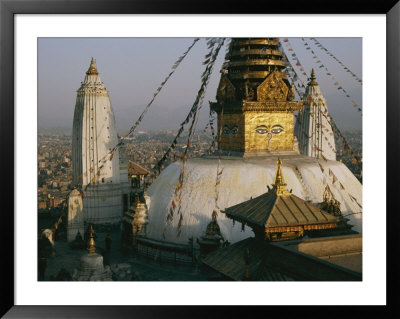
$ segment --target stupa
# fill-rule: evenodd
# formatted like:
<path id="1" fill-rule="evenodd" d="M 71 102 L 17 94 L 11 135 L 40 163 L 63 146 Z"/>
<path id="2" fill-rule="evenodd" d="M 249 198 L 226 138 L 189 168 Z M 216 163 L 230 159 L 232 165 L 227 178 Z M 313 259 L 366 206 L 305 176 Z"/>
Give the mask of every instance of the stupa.
<path id="1" fill-rule="evenodd" d="M 90 235 L 88 249 L 88 253 L 83 255 L 80 260 L 80 267 L 79 271 L 75 270 L 72 276 L 73 280 L 78 281 L 112 281 L 112 273 L 109 265 L 105 266 L 103 264 L 103 256 L 97 253 L 96 252 L 95 242 L 94 235 L 94 231 L 92 226 L 90 230 Z"/>
<path id="2" fill-rule="evenodd" d="M 72 149 L 73 184 L 83 191 L 83 207 L 85 222 L 92 224 L 120 224 L 123 212 L 123 207 L 129 208 L 129 186 L 127 170 L 128 162 L 126 156 L 123 156 L 120 164 L 120 154 L 118 149 L 111 154 L 110 151 L 117 145 L 118 141 L 114 115 L 108 92 L 101 80 L 93 58 L 87 71 L 85 78 L 77 92 L 73 124 Z"/>
<path id="3" fill-rule="evenodd" d="M 349 222 L 355 231 L 361 232 L 362 185 L 344 164 L 327 158 L 310 156 L 298 152 L 294 129 L 295 124 L 294 111 L 299 110 L 303 107 L 303 101 L 294 101 L 294 91 L 285 71 L 286 66 L 278 38 L 234 38 L 231 42 L 227 56 L 228 64 L 227 71 L 223 72 L 217 92 L 217 101 L 209 105 L 218 115 L 218 137 L 220 154 L 188 160 L 186 164 L 180 207 L 183 216 L 179 233 L 177 230 L 179 221 L 176 217 L 165 227 L 167 217 L 182 166 L 182 161 L 175 162 L 166 167 L 148 189 L 148 222 L 145 235 L 151 239 L 185 245 L 190 240 L 200 239 L 206 233 L 207 227 L 212 220 L 212 213 L 216 209 L 215 194 L 218 193 L 218 206 L 222 210 L 254 198 L 268 191 L 267 186 L 273 183 L 278 156 L 283 164 L 281 168 L 289 191 L 299 198 L 313 204 L 322 203 L 324 190 L 328 184 L 335 199 L 340 202 L 342 215 L 349 215 Z M 234 223 L 223 214 L 219 213 L 217 219 L 221 236 L 231 244 L 255 235 L 251 229 L 238 223 Z M 217 169 L 224 170 L 216 187 Z"/>

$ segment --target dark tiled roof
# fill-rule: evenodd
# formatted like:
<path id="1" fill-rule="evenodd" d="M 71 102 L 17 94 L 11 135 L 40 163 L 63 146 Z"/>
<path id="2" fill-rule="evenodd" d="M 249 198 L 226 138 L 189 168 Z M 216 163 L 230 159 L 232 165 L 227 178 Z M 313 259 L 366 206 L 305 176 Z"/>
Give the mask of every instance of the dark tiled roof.
<path id="1" fill-rule="evenodd" d="M 129 161 L 128 168 L 128 174 L 129 176 L 136 175 L 147 175 L 151 173 L 146 169 L 139 165 L 131 161 Z"/>
<path id="2" fill-rule="evenodd" d="M 266 251 L 264 243 L 256 240 L 253 238 L 249 238 L 210 253 L 203 259 L 203 263 L 227 277 L 237 281 L 243 280 L 245 271 L 245 250 L 248 248 L 250 252 L 249 268 L 250 272 L 250 280 L 252 281 L 256 280 L 271 281 L 284 281 L 293 280 L 293 279 L 268 267 L 264 262 Z"/>
<path id="3" fill-rule="evenodd" d="M 316 224 L 333 223 L 337 222 L 337 218 L 323 211 L 309 203 L 294 195 L 284 196 L 279 196 L 272 192 L 269 192 L 234 206 L 228 208 L 223 212 L 230 218 L 248 223 L 250 226 L 269 227 L 292 226 L 297 225 Z"/>

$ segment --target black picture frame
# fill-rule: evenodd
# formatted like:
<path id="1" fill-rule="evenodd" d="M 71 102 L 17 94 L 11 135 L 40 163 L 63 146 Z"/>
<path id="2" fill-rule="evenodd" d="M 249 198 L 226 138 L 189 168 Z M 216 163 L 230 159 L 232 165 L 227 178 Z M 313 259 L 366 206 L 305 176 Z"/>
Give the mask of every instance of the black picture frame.
<path id="1" fill-rule="evenodd" d="M 0 0 L 0 46 L 0 123 L 1 135 L 0 142 L 2 153 L 0 160 L 2 188 L 2 208 L 1 223 L 2 227 L 1 272 L 1 307 L 0 314 L 6 318 L 124 318 L 133 317 L 144 318 L 172 316 L 177 317 L 207 317 L 212 316 L 225 317 L 232 314 L 239 316 L 262 315 L 265 310 L 260 307 L 232 307 L 144 306 L 14 306 L 14 299 L 14 208 L 14 176 L 15 170 L 14 141 L 14 19 L 16 14 L 179 14 L 301 14 L 386 14 L 387 22 L 386 42 L 387 48 L 387 131 L 386 142 L 387 148 L 386 161 L 387 167 L 386 171 L 387 181 L 386 215 L 387 221 L 387 307 L 318 307 L 311 309 L 307 307 L 285 307 L 284 311 L 279 307 L 269 307 L 268 315 L 285 316 L 313 315 L 316 311 L 334 315 L 357 316 L 366 312 L 374 316 L 394 317 L 399 315 L 397 295 L 396 291 L 399 280 L 394 269 L 398 238 L 394 233 L 394 229 L 398 224 L 398 210 L 395 199 L 397 195 L 396 182 L 398 176 L 399 164 L 398 138 L 400 134 L 399 115 L 400 97 L 399 64 L 400 22 L 400 4 L 397 0 L 385 1 L 367 1 L 317 0 L 287 2 L 283 5 L 279 2 L 248 3 L 244 2 L 186 1 L 140 0 L 129 1 L 123 0 L 55 0 L 49 1 L 31 0 Z"/>

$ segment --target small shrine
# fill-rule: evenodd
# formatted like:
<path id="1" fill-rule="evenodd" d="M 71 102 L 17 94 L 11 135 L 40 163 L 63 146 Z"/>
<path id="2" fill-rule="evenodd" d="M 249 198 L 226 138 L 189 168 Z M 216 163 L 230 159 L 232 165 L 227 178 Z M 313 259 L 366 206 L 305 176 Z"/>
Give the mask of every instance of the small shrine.
<path id="1" fill-rule="evenodd" d="M 328 236 L 338 234 L 354 234 L 358 233 L 352 230 L 352 225 L 348 223 L 349 219 L 342 215 L 341 209 L 341 205 L 339 201 L 335 198 L 329 186 L 327 184 L 323 194 L 323 202 L 318 205 L 321 209 L 338 218 L 337 228 L 331 229 L 316 231 L 311 234 L 310 233 L 310 237 L 315 236 Z"/>
<path id="2" fill-rule="evenodd" d="M 147 223 L 147 207 L 145 197 L 147 192 L 144 190 L 140 197 L 138 192 L 135 193 L 133 203 L 128 211 L 124 213 L 122 220 L 122 228 L 121 247 L 126 249 L 130 249 L 136 247 L 136 236 L 140 235 L 145 233 L 145 226 Z"/>
<path id="3" fill-rule="evenodd" d="M 112 281 L 112 274 L 110 266 L 104 266 L 103 261 L 103 256 L 97 253 L 96 252 L 94 233 L 93 227 L 91 225 L 90 231 L 90 235 L 88 245 L 88 253 L 83 255 L 80 260 L 80 271 L 75 270 L 74 274 L 72 275 L 72 279 L 76 281 Z"/>
<path id="4" fill-rule="evenodd" d="M 149 175 L 150 173 L 149 171 L 138 164 L 133 162 L 134 161 L 129 161 L 128 166 L 128 177 L 130 181 L 131 185 L 131 188 L 135 191 L 141 190 L 146 186 L 145 183 L 145 177 Z"/>
<path id="5" fill-rule="evenodd" d="M 339 220 L 338 217 L 323 210 L 319 207 L 294 195 L 287 190 L 282 171 L 282 161 L 278 159 L 274 182 L 268 192 L 237 205 L 228 208 L 223 211 L 227 217 L 239 222 L 252 228 L 256 236 L 271 241 L 275 241 L 293 239 L 303 237 L 307 232 L 311 232 L 315 230 L 329 229 L 336 228 Z"/>
<path id="6" fill-rule="evenodd" d="M 207 226 L 207 228 L 204 236 L 202 236 L 199 241 L 198 239 L 198 243 L 200 246 L 200 253 L 201 255 L 205 255 L 212 251 L 216 250 L 220 247 L 224 240 L 224 239 L 221 233 L 220 228 L 217 221 L 217 212 L 214 210 L 212 214 L 212 220 Z"/>

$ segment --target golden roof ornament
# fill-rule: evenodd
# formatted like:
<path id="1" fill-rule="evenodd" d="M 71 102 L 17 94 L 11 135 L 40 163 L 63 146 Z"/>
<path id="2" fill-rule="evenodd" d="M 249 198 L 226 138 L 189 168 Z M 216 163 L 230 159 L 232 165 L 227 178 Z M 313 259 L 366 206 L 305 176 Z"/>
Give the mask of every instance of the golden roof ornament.
<path id="1" fill-rule="evenodd" d="M 282 163 L 280 159 L 281 158 L 278 158 L 277 165 L 277 169 L 275 174 L 274 183 L 272 184 L 273 188 L 273 192 L 274 190 L 278 196 L 288 196 L 292 194 L 286 189 L 286 185 L 287 185 L 284 180 L 284 178 L 282 172 Z"/>
<path id="2" fill-rule="evenodd" d="M 316 77 L 314 69 L 312 69 L 311 74 L 310 80 L 312 80 L 309 83 L 310 86 L 317 86 L 318 84 L 319 83 L 315 81 L 316 79 Z"/>
<path id="3" fill-rule="evenodd" d="M 88 253 L 90 254 L 94 254 L 96 252 L 94 236 L 94 231 L 92 226 L 91 225 L 90 232 L 90 236 L 88 248 Z"/>
<path id="4" fill-rule="evenodd" d="M 85 73 L 88 75 L 97 75 L 99 74 L 95 65 L 95 61 L 93 57 L 91 59 L 91 63 L 89 68 L 87 72 Z"/>

